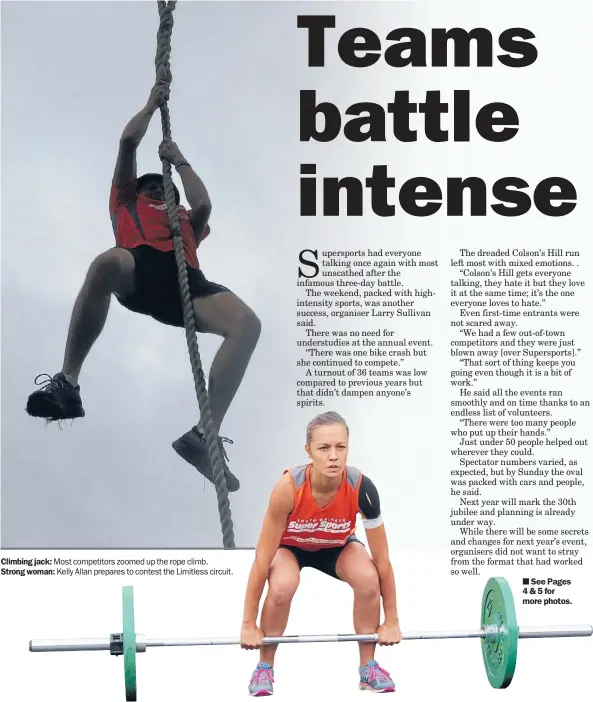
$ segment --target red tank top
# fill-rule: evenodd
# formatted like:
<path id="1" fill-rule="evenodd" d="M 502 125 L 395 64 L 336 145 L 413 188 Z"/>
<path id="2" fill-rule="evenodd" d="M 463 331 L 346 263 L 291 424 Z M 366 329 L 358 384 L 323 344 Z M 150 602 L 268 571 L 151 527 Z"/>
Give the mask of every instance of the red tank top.
<path id="1" fill-rule="evenodd" d="M 344 471 L 341 483 L 335 496 L 328 506 L 322 510 L 314 501 L 311 483 L 311 464 L 290 469 L 284 473 L 289 473 L 293 490 L 295 502 L 294 509 L 289 518 L 281 539 L 280 544 L 311 551 L 342 546 L 347 542 L 348 537 L 354 533 L 356 528 L 356 518 L 359 511 L 358 495 L 362 474 L 358 469 L 348 466 Z"/>
<path id="2" fill-rule="evenodd" d="M 173 251 L 174 249 L 166 203 L 152 200 L 136 193 L 136 179 L 121 190 L 112 183 L 110 194 L 109 207 L 117 246 L 130 249 L 143 245 L 147 245 L 164 252 Z M 180 205 L 177 210 L 185 257 L 187 264 L 195 269 L 199 268 L 196 250 L 198 244 L 209 235 L 210 229 L 208 224 L 200 234 L 193 231 L 188 211 Z M 139 229 L 128 206 L 135 199 L 137 219 L 142 229 Z"/>

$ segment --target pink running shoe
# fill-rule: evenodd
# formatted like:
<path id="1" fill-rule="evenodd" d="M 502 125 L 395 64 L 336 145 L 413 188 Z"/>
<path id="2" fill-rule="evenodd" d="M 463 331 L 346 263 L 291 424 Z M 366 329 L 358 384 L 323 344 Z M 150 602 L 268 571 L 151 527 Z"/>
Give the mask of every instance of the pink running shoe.
<path id="1" fill-rule="evenodd" d="M 379 693 L 390 692 L 394 692 L 395 688 L 394 683 L 387 671 L 381 668 L 375 660 L 371 660 L 366 666 L 359 668 L 360 680 L 359 688 L 362 690 L 368 690 Z"/>
<path id="2" fill-rule="evenodd" d="M 253 674 L 248 688 L 250 696 L 256 697 L 273 695 L 274 670 L 268 663 L 259 663 Z"/>

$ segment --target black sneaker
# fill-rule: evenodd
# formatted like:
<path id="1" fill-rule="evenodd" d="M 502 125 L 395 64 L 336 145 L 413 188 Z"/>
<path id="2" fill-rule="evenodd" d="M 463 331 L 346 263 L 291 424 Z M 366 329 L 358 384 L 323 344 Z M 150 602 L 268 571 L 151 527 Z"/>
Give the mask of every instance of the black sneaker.
<path id="1" fill-rule="evenodd" d="M 80 386 L 73 387 L 66 379 L 63 373 L 58 373 L 53 378 L 47 374 L 38 375 L 35 379 L 35 384 L 44 386 L 39 390 L 33 392 L 27 400 L 26 411 L 30 416 L 43 418 L 49 421 L 55 421 L 80 418 L 85 416 L 80 395 Z"/>
<path id="2" fill-rule="evenodd" d="M 214 483 L 214 477 L 208 454 L 206 442 L 204 435 L 195 427 L 194 427 L 178 439 L 172 444 L 173 449 L 186 461 L 196 468 L 201 474 L 211 482 Z M 227 489 L 231 492 L 237 491 L 240 486 L 239 480 L 233 475 L 226 464 L 228 458 L 222 442 L 233 443 L 230 439 L 219 437 L 219 446 L 224 459 L 224 469 L 226 480 Z"/>

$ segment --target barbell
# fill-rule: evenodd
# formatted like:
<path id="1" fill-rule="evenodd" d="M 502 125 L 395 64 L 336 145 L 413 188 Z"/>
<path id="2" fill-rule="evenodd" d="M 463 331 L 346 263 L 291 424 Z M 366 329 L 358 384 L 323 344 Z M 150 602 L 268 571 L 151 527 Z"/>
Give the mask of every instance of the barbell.
<path id="1" fill-rule="evenodd" d="M 510 685 L 515 671 L 519 639 L 540 638 L 585 637 L 593 635 L 593 625 L 518 627 L 516 618 L 513 595 L 508 582 L 502 577 L 489 578 L 483 593 L 480 617 L 480 629 L 472 630 L 424 632 L 419 631 L 403 633 L 403 640 L 454 639 L 480 638 L 484 664 L 489 684 L 495 688 L 505 688 Z M 125 585 L 122 589 L 123 628 L 121 633 L 102 638 L 35 640 L 29 641 L 29 651 L 37 652 L 109 651 L 111 655 L 123 656 L 126 702 L 137 702 L 136 654 L 145 652 L 150 647 L 183 646 L 240 645 L 240 638 L 175 638 L 151 639 L 135 632 L 133 587 Z M 378 642 L 378 635 L 374 634 L 346 634 L 264 637 L 264 645 L 296 643 Z"/>

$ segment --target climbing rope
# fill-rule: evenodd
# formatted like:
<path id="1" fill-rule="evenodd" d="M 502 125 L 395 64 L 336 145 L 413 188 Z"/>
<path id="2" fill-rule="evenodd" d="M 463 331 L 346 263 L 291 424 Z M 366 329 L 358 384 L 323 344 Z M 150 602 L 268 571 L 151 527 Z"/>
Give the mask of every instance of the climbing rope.
<path id="1" fill-rule="evenodd" d="M 196 393 L 209 457 L 212 467 L 223 537 L 224 548 L 235 548 L 233 525 L 219 437 L 213 424 L 209 400 L 199 352 L 193 307 L 189 291 L 187 272 L 172 176 L 172 166 L 166 159 L 162 159 L 165 195 L 173 240 L 183 312 L 186 337 Z M 173 13 L 177 0 L 164 1 L 158 0 L 160 23 L 157 35 L 157 49 L 155 61 L 157 80 L 165 80 L 169 85 L 173 79 L 170 67 L 171 39 L 173 27 Z M 164 142 L 172 140 L 169 108 L 165 101 L 160 107 L 163 138 Z"/>

